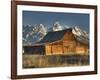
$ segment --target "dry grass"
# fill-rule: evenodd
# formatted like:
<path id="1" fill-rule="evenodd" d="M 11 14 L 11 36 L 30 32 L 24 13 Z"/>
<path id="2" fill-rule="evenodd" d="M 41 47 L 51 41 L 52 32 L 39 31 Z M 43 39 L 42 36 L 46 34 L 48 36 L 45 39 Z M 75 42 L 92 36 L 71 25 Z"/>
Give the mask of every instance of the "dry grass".
<path id="1" fill-rule="evenodd" d="M 42 55 L 31 55 L 33 54 L 27 55 L 29 54 L 24 54 L 23 57 L 23 68 L 35 68 L 50 67 L 57 67 L 72 66 L 80 66 L 89 65 L 89 55 L 54 55 L 50 56 Z"/>

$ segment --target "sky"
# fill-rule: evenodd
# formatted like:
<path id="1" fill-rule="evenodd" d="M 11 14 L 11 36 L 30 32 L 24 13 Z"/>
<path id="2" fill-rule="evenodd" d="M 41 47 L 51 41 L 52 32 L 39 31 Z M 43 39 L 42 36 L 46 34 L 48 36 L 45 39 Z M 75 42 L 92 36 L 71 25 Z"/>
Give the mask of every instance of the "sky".
<path id="1" fill-rule="evenodd" d="M 89 31 L 89 25 L 90 27 L 89 21 L 90 23 L 89 18 L 90 18 L 89 14 L 79 13 L 69 13 L 65 12 L 67 13 L 55 12 L 46 12 L 32 11 L 23 11 L 23 25 L 29 25 L 27 24 L 31 25 L 42 24 L 47 27 L 48 27 L 48 28 L 53 26 L 53 25 L 57 20 L 59 22 L 61 26 L 67 26 L 71 27 L 78 26 L 82 29 L 87 31 L 88 33 Z"/>

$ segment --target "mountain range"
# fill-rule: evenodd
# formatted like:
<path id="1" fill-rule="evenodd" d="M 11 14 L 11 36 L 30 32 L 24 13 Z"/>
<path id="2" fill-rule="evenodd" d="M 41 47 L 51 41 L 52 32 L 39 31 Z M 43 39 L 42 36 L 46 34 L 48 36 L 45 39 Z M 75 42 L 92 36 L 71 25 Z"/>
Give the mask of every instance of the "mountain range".
<path id="1" fill-rule="evenodd" d="M 84 42 L 89 41 L 89 34 L 84 30 L 83 30 L 78 26 L 71 27 L 67 26 L 68 27 L 61 26 L 59 22 L 55 22 L 52 27 L 51 27 L 47 29 L 47 26 L 44 26 L 44 24 L 37 24 L 33 26 L 31 25 L 23 25 L 23 45 L 32 45 L 37 42 L 39 42 L 42 38 L 43 40 L 43 38 L 48 32 L 53 31 L 58 31 L 63 30 L 68 28 L 72 28 L 72 32 L 75 36 L 75 38 L 76 36 L 78 40 L 83 41 L 84 39 Z"/>

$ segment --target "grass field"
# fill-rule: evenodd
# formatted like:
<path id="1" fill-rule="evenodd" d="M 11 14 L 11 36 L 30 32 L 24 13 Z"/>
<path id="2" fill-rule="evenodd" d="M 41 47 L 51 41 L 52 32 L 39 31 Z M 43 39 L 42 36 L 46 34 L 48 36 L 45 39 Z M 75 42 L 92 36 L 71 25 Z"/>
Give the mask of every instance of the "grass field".
<path id="1" fill-rule="evenodd" d="M 39 55 L 27 54 L 23 54 L 23 68 L 37 68 L 52 67 L 57 67 L 72 66 L 82 66 L 89 65 L 89 55 L 52 55 L 48 56 L 44 55 Z"/>

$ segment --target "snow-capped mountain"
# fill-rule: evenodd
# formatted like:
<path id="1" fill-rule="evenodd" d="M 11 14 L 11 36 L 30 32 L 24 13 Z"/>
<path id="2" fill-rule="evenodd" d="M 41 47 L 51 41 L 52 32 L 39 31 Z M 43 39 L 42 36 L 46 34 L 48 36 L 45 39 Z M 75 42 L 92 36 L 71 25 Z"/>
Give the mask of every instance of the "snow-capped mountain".
<path id="1" fill-rule="evenodd" d="M 88 37 L 88 33 L 85 31 L 81 29 L 77 26 L 75 26 L 74 28 L 73 26 L 72 33 L 78 36 L 81 36 Z"/>
<path id="2" fill-rule="evenodd" d="M 58 31 L 70 28 L 70 26 L 66 25 L 61 25 L 60 22 L 56 21 L 53 25 L 52 27 L 48 28 L 48 32 L 53 31 Z"/>
<path id="3" fill-rule="evenodd" d="M 70 28 L 72 28 L 72 32 L 78 40 L 83 41 L 81 42 L 85 41 L 83 42 L 89 42 L 89 35 L 86 31 L 81 29 L 81 28 L 77 26 L 73 27 L 65 26 L 60 25 L 60 23 L 59 22 L 55 22 L 52 27 L 47 29 L 47 25 L 46 27 L 42 24 L 35 25 L 33 26 L 29 25 L 23 26 L 23 45 L 32 45 L 37 42 L 39 42 L 42 38 L 43 40 L 43 38 L 48 32 L 53 31 L 58 31 Z"/>
<path id="4" fill-rule="evenodd" d="M 78 40 L 83 42 L 84 40 L 84 43 L 89 42 L 89 34 L 85 31 L 81 29 L 77 26 L 76 26 L 72 28 L 72 32 Z"/>
<path id="5" fill-rule="evenodd" d="M 76 26 L 75 27 L 74 26 L 72 30 L 73 34 L 74 34 L 78 36 L 81 36 L 82 32 L 80 28 Z"/>
<path id="6" fill-rule="evenodd" d="M 46 35 L 47 31 L 43 24 L 39 24 L 39 25 L 30 26 L 30 25 L 23 26 L 23 44 L 26 45 L 31 45 L 37 42 L 38 41 L 39 41 Z"/>
<path id="7" fill-rule="evenodd" d="M 52 31 L 58 31 L 63 30 L 61 24 L 60 26 L 59 22 L 55 22 L 52 29 L 54 30 Z"/>
<path id="8" fill-rule="evenodd" d="M 37 31 L 42 34 L 45 35 L 46 35 L 47 31 L 43 24 L 39 24 Z"/>

